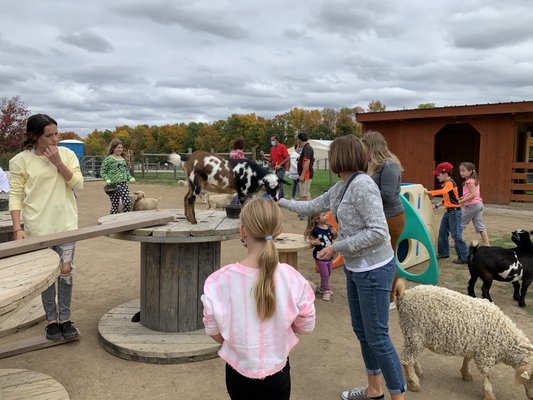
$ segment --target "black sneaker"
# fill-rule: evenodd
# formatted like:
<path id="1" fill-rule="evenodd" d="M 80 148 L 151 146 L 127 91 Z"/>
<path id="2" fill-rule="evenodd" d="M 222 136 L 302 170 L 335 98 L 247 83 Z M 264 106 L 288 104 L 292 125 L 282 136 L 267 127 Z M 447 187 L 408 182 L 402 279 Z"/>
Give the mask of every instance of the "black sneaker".
<path id="1" fill-rule="evenodd" d="M 449 258 L 449 256 L 443 255 L 437 255 L 437 259 L 442 259 Z"/>
<path id="2" fill-rule="evenodd" d="M 72 339 L 76 338 L 79 334 L 78 330 L 76 328 L 71 321 L 66 321 L 68 322 L 62 323 L 59 326 L 62 333 L 62 336 L 66 339 Z"/>
<path id="3" fill-rule="evenodd" d="M 55 322 L 48 324 L 46 328 L 45 329 L 46 335 L 46 339 L 56 341 L 54 340 L 58 340 L 62 337 L 62 333 L 59 325 Z"/>
<path id="4" fill-rule="evenodd" d="M 455 264 L 467 264 L 467 261 L 466 261 L 459 259 L 456 259 L 452 260 L 452 263 Z"/>

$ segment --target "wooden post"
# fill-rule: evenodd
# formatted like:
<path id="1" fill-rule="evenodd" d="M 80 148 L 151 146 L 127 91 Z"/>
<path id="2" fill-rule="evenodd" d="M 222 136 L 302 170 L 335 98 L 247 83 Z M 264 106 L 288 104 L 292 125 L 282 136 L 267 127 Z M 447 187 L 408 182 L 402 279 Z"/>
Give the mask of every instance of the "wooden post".
<path id="1" fill-rule="evenodd" d="M 141 178 L 143 178 L 144 180 L 145 174 L 145 169 L 144 162 L 145 160 L 144 155 L 144 151 L 141 151 Z"/>
<path id="2" fill-rule="evenodd" d="M 203 328 L 203 307 L 200 299 L 205 279 L 219 267 L 221 242 L 201 242 L 199 243 L 180 244 L 158 243 L 141 243 L 141 321 L 144 326 L 153 330 L 167 332 L 188 332 Z"/>

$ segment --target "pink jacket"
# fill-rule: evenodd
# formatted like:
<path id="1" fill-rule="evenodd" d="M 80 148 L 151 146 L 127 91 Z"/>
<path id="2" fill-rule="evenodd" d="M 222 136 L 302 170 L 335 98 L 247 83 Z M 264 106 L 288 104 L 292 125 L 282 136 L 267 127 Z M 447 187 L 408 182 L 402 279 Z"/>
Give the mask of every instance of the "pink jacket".
<path id="1" fill-rule="evenodd" d="M 259 270 L 235 262 L 223 267 L 209 276 L 205 282 L 202 300 L 204 307 L 203 321 L 206 333 L 212 336 L 220 333 L 224 340 L 218 355 L 242 375 L 251 378 L 264 378 L 281 370 L 285 365 L 289 354 L 299 340 L 294 333 L 308 333 L 314 330 L 315 322 L 314 294 L 308 282 L 301 274 L 288 264 L 278 264 L 275 273 L 276 311 L 270 319 L 262 321 L 258 318 L 253 291 L 254 286 L 259 276 Z"/>

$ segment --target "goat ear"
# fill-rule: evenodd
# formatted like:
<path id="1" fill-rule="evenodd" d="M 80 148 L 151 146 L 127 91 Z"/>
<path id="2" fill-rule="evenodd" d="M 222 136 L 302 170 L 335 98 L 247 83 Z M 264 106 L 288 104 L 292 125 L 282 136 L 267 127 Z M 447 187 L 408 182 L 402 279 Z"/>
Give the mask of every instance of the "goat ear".
<path id="1" fill-rule="evenodd" d="M 520 376 L 520 377 L 525 379 L 527 380 L 531 379 L 530 378 L 528 371 L 524 371 Z"/>

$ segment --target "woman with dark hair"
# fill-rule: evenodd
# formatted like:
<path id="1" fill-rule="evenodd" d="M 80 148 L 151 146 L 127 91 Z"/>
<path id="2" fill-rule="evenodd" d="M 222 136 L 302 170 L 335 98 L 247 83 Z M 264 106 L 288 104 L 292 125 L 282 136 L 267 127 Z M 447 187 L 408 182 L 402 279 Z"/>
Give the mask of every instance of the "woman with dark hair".
<path id="1" fill-rule="evenodd" d="M 113 139 L 109 146 L 108 155 L 104 160 L 101 167 L 100 174 L 105 180 L 107 184 L 114 184 L 117 186 L 117 190 L 110 194 L 111 204 L 110 214 L 114 214 L 119 213 L 119 204 L 122 199 L 123 212 L 129 212 L 131 208 L 131 198 L 128 181 L 130 183 L 135 182 L 135 178 L 131 175 L 125 159 L 123 155 L 124 149 L 123 142 L 118 139 Z"/>
<path id="2" fill-rule="evenodd" d="M 334 140 L 330 146 L 329 157 L 331 170 L 340 177 L 341 181 L 317 198 L 310 201 L 279 200 L 279 205 L 302 215 L 307 215 L 330 210 L 338 222 L 338 237 L 337 241 L 318 252 L 317 257 L 323 260 L 331 259 L 336 251 L 344 257 L 348 301 L 351 315 L 352 327 L 359 341 L 368 379 L 368 385 L 341 392 L 341 398 L 345 400 L 384 399 L 381 379 L 383 375 L 392 400 L 403 400 L 406 386 L 399 358 L 389 336 L 389 299 L 393 281 L 396 271 L 396 263 L 390 242 L 388 229 L 379 188 L 367 174 L 368 158 L 365 148 L 360 139 L 352 135 L 347 135 Z"/>
<path id="3" fill-rule="evenodd" d="M 233 147 L 233 149 L 231 150 L 229 155 L 230 159 L 241 159 L 245 158 L 245 155 L 243 150 L 245 145 L 244 139 L 240 138 L 235 140 Z"/>
<path id="4" fill-rule="evenodd" d="M 83 190 L 83 177 L 81 173 L 78 158 L 69 148 L 57 146 L 58 140 L 57 122 L 46 114 L 37 114 L 29 117 L 23 145 L 25 149 L 10 160 L 11 186 L 9 197 L 9 207 L 13 224 L 13 232 L 16 240 L 78 229 L 78 213 L 74 190 Z M 70 319 L 70 307 L 72 295 L 72 278 L 75 243 L 71 242 L 51 247 L 59 254 L 61 272 L 57 282 L 57 305 L 56 301 L 56 284 L 52 285 L 42 293 L 42 301 L 48 323 L 46 330 L 46 336 L 48 340 L 71 339 L 77 337 L 79 333 Z M 24 230 L 21 226 L 21 213 L 24 217 Z"/>

